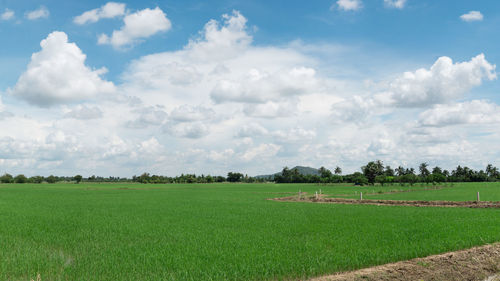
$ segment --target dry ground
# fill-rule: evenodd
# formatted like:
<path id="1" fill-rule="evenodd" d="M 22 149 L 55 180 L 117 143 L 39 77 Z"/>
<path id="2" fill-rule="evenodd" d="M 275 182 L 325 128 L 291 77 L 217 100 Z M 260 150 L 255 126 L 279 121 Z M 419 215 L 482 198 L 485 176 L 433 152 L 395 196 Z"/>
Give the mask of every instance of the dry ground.
<path id="1" fill-rule="evenodd" d="M 314 278 L 309 281 L 329 281 L 352 280 L 380 281 L 391 280 L 401 281 L 406 280 L 423 280 L 427 281 L 434 280 L 446 281 L 457 280 L 484 281 L 482 280 L 495 281 L 500 280 L 498 273 L 500 272 L 500 243 L 496 243 L 479 247 L 475 247 L 470 249 L 437 255 L 389 264 L 348 272 Z"/>

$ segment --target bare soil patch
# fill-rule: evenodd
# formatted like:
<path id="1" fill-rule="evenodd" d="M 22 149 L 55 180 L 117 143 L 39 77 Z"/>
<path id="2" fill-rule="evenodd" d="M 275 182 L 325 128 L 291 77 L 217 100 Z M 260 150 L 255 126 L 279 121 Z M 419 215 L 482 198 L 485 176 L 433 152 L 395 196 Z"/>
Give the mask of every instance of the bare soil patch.
<path id="1" fill-rule="evenodd" d="M 459 251 L 436 255 L 388 264 L 369 268 L 310 279 L 310 281 L 329 281 L 352 280 L 380 281 L 393 280 L 399 281 L 408 280 L 439 280 L 443 281 L 460 280 L 480 281 L 487 280 L 499 280 L 500 264 L 500 243 L 496 243 Z"/>
<path id="2" fill-rule="evenodd" d="M 272 199 L 270 200 L 283 201 L 310 202 L 319 203 L 348 204 L 370 205 L 387 206 L 403 206 L 426 207 L 456 207 L 479 208 L 500 208 L 500 202 L 482 201 L 432 201 L 410 200 L 395 200 L 365 199 L 361 200 L 357 199 L 335 198 L 325 198 L 325 195 L 320 195 L 316 198 L 315 196 L 311 197 L 301 194 L 300 198 L 299 200 L 299 195 Z"/>

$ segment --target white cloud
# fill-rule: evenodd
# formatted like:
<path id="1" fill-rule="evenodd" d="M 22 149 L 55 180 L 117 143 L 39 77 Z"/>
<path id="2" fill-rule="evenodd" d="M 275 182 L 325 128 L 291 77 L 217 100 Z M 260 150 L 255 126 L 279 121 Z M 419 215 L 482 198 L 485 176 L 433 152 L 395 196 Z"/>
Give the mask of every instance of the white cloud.
<path id="1" fill-rule="evenodd" d="M 126 5 L 123 3 L 109 2 L 99 8 L 87 11 L 80 15 L 74 18 L 74 23 L 81 25 L 88 23 L 94 23 L 104 18 L 112 18 L 121 16 L 125 15 L 125 9 Z"/>
<path id="2" fill-rule="evenodd" d="M 224 23 L 221 27 L 217 20 L 210 20 L 204 27 L 203 31 L 201 32 L 202 36 L 196 40 L 191 40 L 185 48 L 190 51 L 190 55 L 195 59 L 209 60 L 218 60 L 239 55 L 248 47 L 252 40 L 251 36 L 247 33 L 246 28 L 247 19 L 238 11 L 233 11 L 232 15 L 224 14 L 223 17 Z"/>
<path id="3" fill-rule="evenodd" d="M 492 80 L 496 79 L 495 65 L 490 64 L 485 58 L 483 53 L 466 62 L 453 63 L 452 59 L 448 57 L 441 57 L 432 65 L 430 69 L 419 69 L 414 72 L 406 72 L 401 76 L 390 83 L 389 92 L 388 96 L 392 99 L 396 106 L 407 107 L 420 107 L 447 102 L 460 98 L 472 88 L 481 85 L 483 80 Z"/>
<path id="4" fill-rule="evenodd" d="M 251 161 L 256 158 L 267 158 L 275 156 L 279 151 L 281 148 L 281 146 L 275 144 L 269 143 L 271 144 L 262 144 L 258 146 L 250 148 L 246 152 L 241 155 L 241 159 L 244 161 Z"/>
<path id="5" fill-rule="evenodd" d="M 170 119 L 177 122 L 188 122 L 208 120 L 214 118 L 215 113 L 212 109 L 202 106 L 181 105 L 183 106 L 176 107 L 170 114 Z"/>
<path id="6" fill-rule="evenodd" d="M 114 83 L 103 80 L 100 76 L 106 72 L 105 68 L 94 70 L 85 65 L 86 56 L 76 44 L 68 42 L 68 38 L 65 33 L 56 31 L 49 34 L 47 38 L 41 41 L 40 45 L 42 50 L 32 55 L 31 61 L 28 65 L 27 69 L 19 78 L 16 85 L 11 89 L 7 90 L 10 94 L 23 99 L 32 104 L 45 107 L 63 103 L 74 102 L 93 98 L 98 95 L 104 95 L 112 93 L 115 91 Z"/>
<path id="7" fill-rule="evenodd" d="M 198 139 L 204 137 L 209 134 L 209 126 L 201 122 L 177 123 L 166 123 L 162 128 L 163 132 L 167 133 L 173 136 L 185 138 Z"/>
<path id="8" fill-rule="evenodd" d="M 124 46 L 128 46 L 139 43 L 142 40 L 160 32 L 164 32 L 170 30 L 171 26 L 171 22 L 166 16 L 164 12 L 158 7 L 151 9 L 148 8 L 129 15 L 125 16 L 124 20 L 124 24 L 120 30 L 114 30 L 110 38 L 107 34 L 101 34 L 98 39 L 98 44 L 110 44 L 115 48 L 120 48 Z"/>
<path id="9" fill-rule="evenodd" d="M 268 134 L 268 130 L 261 125 L 257 123 L 249 123 L 251 124 L 246 124 L 241 127 L 236 135 L 237 137 L 242 138 L 251 137 L 262 136 Z"/>
<path id="10" fill-rule="evenodd" d="M 335 3 L 337 4 L 339 9 L 346 11 L 353 11 L 361 9 L 363 6 L 361 0 L 339 0 Z"/>
<path id="11" fill-rule="evenodd" d="M 372 98 L 364 98 L 360 96 L 356 95 L 351 98 L 334 104 L 332 106 L 331 122 L 339 124 L 346 122 L 362 123 L 370 116 L 378 105 Z"/>
<path id="12" fill-rule="evenodd" d="M 270 74 L 262 72 L 256 69 L 251 69 L 245 77 L 238 77 L 238 81 L 220 80 L 213 90 L 211 94 L 212 99 L 217 103 L 226 102 L 238 102 L 265 103 L 269 101 L 275 101 L 282 98 L 287 98 L 308 93 L 312 94 L 318 91 L 318 82 L 315 77 L 316 71 L 311 68 L 301 67 L 299 68 L 293 68 L 288 70 Z"/>
<path id="13" fill-rule="evenodd" d="M 384 0 L 384 4 L 389 7 L 401 9 L 404 8 L 405 4 L 406 4 L 406 0 Z"/>
<path id="14" fill-rule="evenodd" d="M 0 15 L 0 19 L 5 21 L 13 19 L 15 16 L 15 12 L 7 8 L 6 8 L 2 14 Z"/>
<path id="15" fill-rule="evenodd" d="M 483 19 L 483 15 L 478 11 L 471 11 L 466 14 L 461 15 L 460 18 L 462 20 L 467 22 L 478 21 L 482 21 Z"/>
<path id="16" fill-rule="evenodd" d="M 483 100 L 474 100 L 472 101 L 453 104 L 437 105 L 430 109 L 423 112 L 419 115 L 419 123 L 424 126 L 432 126 L 439 127 L 463 124 L 489 124 L 500 123 L 500 107 L 496 104 Z"/>
<path id="17" fill-rule="evenodd" d="M 41 6 L 39 9 L 27 12 L 26 11 L 25 17 L 30 20 L 35 20 L 44 18 L 48 18 L 50 14 L 49 10 L 44 6 Z"/>
<path id="18" fill-rule="evenodd" d="M 168 114 L 160 107 L 156 107 L 150 106 L 133 110 L 133 113 L 139 114 L 136 118 L 126 123 L 126 126 L 130 128 L 142 129 L 151 126 L 155 126 L 163 124 L 167 120 Z"/>
<path id="19" fill-rule="evenodd" d="M 97 119 L 102 117 L 103 115 L 102 111 L 99 108 L 95 106 L 94 107 L 90 107 L 85 105 L 79 105 L 64 114 L 65 119 L 66 118 L 71 118 L 83 120 Z"/>
<path id="20" fill-rule="evenodd" d="M 102 78 L 102 72 L 85 65 L 85 56 L 78 47 L 56 32 L 46 39 L 41 51 L 34 54 L 28 69 L 6 95 L 2 92 L 3 101 L 0 105 L 0 168 L 10 173 L 104 175 L 132 176 L 147 172 L 165 175 L 174 175 L 187 172 L 224 175 L 230 170 L 256 175 L 279 171 L 283 166 L 306 165 L 332 168 L 339 164 L 346 174 L 358 170 L 360 166 L 371 160 L 380 159 L 392 166 L 401 164 L 411 166 L 424 161 L 446 167 L 471 159 L 470 166 L 489 159 L 500 159 L 498 140 L 500 133 L 497 119 L 498 107 L 492 102 L 482 101 L 462 102 L 471 90 L 496 76 L 494 66 L 480 56 L 461 63 L 454 63 L 448 58 L 438 59 L 434 66 L 391 77 L 375 84 L 363 84 L 362 78 L 381 79 L 380 63 L 357 69 L 360 58 L 374 53 L 351 46 L 340 47 L 326 44 L 315 46 L 295 42 L 277 45 L 252 44 L 254 29 L 248 28 L 246 18 L 236 11 L 219 19 L 209 21 L 196 37 L 177 50 L 147 55 L 130 62 L 117 87 Z M 14 97 L 30 99 L 32 104 L 43 105 L 64 104 L 50 109 L 27 106 L 16 101 Z M 74 86 L 81 80 L 97 86 L 89 92 L 87 86 Z M 484 88 L 474 94 L 474 99 L 480 99 Z M 232 86 L 217 93 L 226 82 Z M 105 85 L 111 86 L 112 91 L 104 91 Z M 338 49 L 350 49 L 349 54 Z"/>
<path id="21" fill-rule="evenodd" d="M 208 157 L 209 160 L 212 161 L 217 162 L 224 161 L 228 161 L 235 153 L 233 149 L 225 149 L 224 151 L 218 152 L 213 150 L 209 152 Z"/>

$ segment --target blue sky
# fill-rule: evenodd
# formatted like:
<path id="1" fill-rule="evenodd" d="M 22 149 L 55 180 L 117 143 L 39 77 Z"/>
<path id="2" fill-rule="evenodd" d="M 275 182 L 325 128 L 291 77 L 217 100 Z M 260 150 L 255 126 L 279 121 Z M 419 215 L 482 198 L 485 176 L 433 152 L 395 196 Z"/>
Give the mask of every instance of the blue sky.
<path id="1" fill-rule="evenodd" d="M 253 175 L 281 169 L 284 165 L 339 166 L 352 173 L 369 160 L 380 159 L 391 165 L 418 165 L 421 161 L 450 168 L 464 163 L 478 169 L 498 159 L 500 85 L 494 67 L 500 60 L 498 48 L 499 4 L 494 1 L 337 0 L 333 1 L 122 1 L 5 1 L 0 1 L 0 34 L 3 38 L 0 55 L 0 122 L 5 129 L 0 134 L 0 172 L 35 174 L 90 174 L 127 176 L 145 171 L 169 175 L 186 172 L 223 174 L 233 169 Z"/>

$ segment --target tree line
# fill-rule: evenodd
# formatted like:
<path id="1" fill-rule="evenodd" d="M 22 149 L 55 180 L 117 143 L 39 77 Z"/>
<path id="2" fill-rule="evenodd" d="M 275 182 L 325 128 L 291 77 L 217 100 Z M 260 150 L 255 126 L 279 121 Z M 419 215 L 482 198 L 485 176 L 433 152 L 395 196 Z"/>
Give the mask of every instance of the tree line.
<path id="1" fill-rule="evenodd" d="M 438 166 L 430 168 L 428 163 L 421 163 L 418 168 L 418 171 L 411 167 L 399 166 L 393 170 L 389 165 L 385 166 L 381 160 L 371 161 L 361 167 L 361 172 L 356 172 L 352 174 L 342 175 L 338 166 L 333 173 L 323 166 L 319 170 L 319 175 L 302 175 L 295 169 L 283 168 L 282 172 L 274 177 L 274 181 L 278 183 L 353 183 L 359 185 L 375 184 L 376 183 L 383 185 L 397 183 L 403 184 L 428 183 L 459 182 L 475 182 L 500 181 L 500 170 L 489 163 L 484 170 L 476 171 L 466 166 L 463 167 L 459 165 L 451 172 Z"/>
<path id="2" fill-rule="evenodd" d="M 333 171 L 321 166 L 317 174 L 311 174 L 307 175 L 300 173 L 298 169 L 291 169 L 284 167 L 282 171 L 270 177 L 251 177 L 238 172 L 230 172 L 225 176 L 187 174 L 171 177 L 146 173 L 131 178 L 117 177 L 99 177 L 95 175 L 85 178 L 80 175 L 62 177 L 51 175 L 46 177 L 42 176 L 27 177 L 22 174 L 15 176 L 6 173 L 0 177 L 0 183 L 40 183 L 73 182 L 78 183 L 83 182 L 130 182 L 159 184 L 174 183 L 205 183 L 238 182 L 252 183 L 257 182 L 298 183 L 353 183 L 357 185 L 377 184 L 392 184 L 397 183 L 401 184 L 430 183 L 457 182 L 477 182 L 500 181 L 500 170 L 491 164 L 487 165 L 484 170 L 477 171 L 467 167 L 459 165 L 451 171 L 436 166 L 432 168 L 426 163 L 420 163 L 418 171 L 411 167 L 399 166 L 393 169 L 388 165 L 384 165 L 381 160 L 371 161 L 360 168 L 361 172 L 343 175 L 341 168 L 337 166 Z"/>

